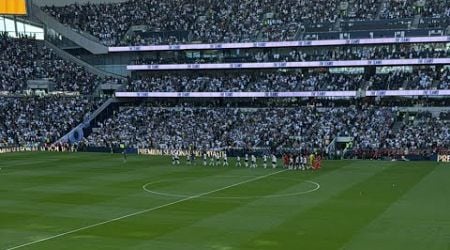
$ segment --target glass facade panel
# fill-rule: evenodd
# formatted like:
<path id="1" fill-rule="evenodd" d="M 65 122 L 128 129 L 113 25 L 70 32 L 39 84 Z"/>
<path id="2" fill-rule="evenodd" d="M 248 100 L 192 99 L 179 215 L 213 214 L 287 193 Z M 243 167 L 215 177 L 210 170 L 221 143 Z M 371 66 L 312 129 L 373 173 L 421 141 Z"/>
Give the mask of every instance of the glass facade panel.
<path id="1" fill-rule="evenodd" d="M 0 16 L 0 32 L 7 32 L 10 37 L 16 37 L 22 35 L 32 36 L 39 40 L 44 40 L 44 32 L 43 28 L 33 25 L 17 20 L 8 17 Z"/>

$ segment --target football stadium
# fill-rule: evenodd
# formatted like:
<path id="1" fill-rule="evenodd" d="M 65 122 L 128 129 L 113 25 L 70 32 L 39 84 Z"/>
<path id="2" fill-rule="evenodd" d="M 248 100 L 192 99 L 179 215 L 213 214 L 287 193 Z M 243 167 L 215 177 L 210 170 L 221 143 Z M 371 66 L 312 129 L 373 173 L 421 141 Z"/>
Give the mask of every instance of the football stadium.
<path id="1" fill-rule="evenodd" d="M 53 0 L 0 0 L 0 250 L 27 249 L 190 249 L 194 250 L 277 249 L 405 249 L 450 250 L 450 0 Z"/>

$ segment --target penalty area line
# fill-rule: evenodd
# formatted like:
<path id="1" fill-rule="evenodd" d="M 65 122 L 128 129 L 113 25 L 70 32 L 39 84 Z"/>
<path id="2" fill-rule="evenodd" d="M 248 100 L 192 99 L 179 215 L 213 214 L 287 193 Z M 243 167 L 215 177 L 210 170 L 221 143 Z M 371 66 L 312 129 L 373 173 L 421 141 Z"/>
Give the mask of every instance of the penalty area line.
<path id="1" fill-rule="evenodd" d="M 214 193 L 222 191 L 237 186 L 255 181 L 287 171 L 287 169 L 260 176 L 240 182 L 214 190 L 187 197 L 179 200 L 154 207 L 136 212 L 122 216 L 109 220 L 101 222 L 87 226 L 75 229 L 49 237 L 15 246 L 4 249 L 6 250 L 13 250 L 43 242 L 78 232 L 96 227 L 128 218 L 131 217 L 150 212 L 157 210 L 177 204 L 194 199 Z"/>

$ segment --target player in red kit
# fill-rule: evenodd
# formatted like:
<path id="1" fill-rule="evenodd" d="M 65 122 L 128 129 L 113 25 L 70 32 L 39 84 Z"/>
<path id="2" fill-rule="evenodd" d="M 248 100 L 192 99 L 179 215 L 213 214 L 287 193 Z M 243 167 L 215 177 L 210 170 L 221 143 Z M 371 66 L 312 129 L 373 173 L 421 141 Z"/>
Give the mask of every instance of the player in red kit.
<path id="1" fill-rule="evenodd" d="M 315 170 L 321 169 L 321 156 L 319 155 L 317 155 L 314 160 L 313 167 L 314 171 Z"/>
<path id="2" fill-rule="evenodd" d="M 283 156 L 283 160 L 284 168 L 287 168 L 289 164 L 289 156 L 290 155 L 286 154 Z"/>

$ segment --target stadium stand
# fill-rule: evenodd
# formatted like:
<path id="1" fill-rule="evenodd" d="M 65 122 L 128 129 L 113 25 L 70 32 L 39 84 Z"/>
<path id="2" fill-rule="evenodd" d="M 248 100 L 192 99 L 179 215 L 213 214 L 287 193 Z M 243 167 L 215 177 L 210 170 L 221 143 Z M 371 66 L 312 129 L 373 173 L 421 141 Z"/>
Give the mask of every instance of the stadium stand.
<path id="1" fill-rule="evenodd" d="M 195 3 L 185 0 L 154 1 L 136 0 L 131 0 L 121 3 L 99 4 L 73 4 L 62 7 L 49 6 L 42 8 L 63 23 L 81 31 L 89 33 L 97 37 L 107 46 L 120 45 L 167 44 L 194 42 L 219 42 L 293 40 L 299 31 L 332 31 L 339 21 L 351 21 L 351 26 L 359 26 L 364 27 L 366 21 L 389 19 L 408 23 L 417 15 L 427 18 L 447 18 L 450 11 L 445 1 L 435 0 L 425 0 L 423 5 L 414 0 L 384 1 L 369 0 L 329 1 L 325 0 L 311 1 L 304 0 L 298 1 L 276 1 L 271 0 L 241 1 L 226 0 L 222 1 L 202 0 Z M 378 23 L 378 26 L 389 25 L 389 22 Z M 354 21 L 362 20 L 361 25 Z"/>
<path id="2" fill-rule="evenodd" d="M 107 78 L 103 78 L 90 73 L 80 66 L 72 62 L 66 61 L 59 57 L 49 48 L 44 45 L 42 41 L 37 41 L 31 37 L 12 38 L 4 34 L 0 34 L 0 70 L 3 74 L 0 74 L 0 91 L 6 91 L 14 93 L 23 91 L 27 89 L 27 81 L 32 80 L 36 80 L 47 79 L 55 83 L 54 91 L 75 92 L 83 94 L 92 94 L 95 89 L 101 84 L 118 81 L 117 79 Z"/>
<path id="3" fill-rule="evenodd" d="M 0 147 L 16 146 L 29 147 L 42 147 L 49 146 L 56 141 L 89 116 L 89 114 L 101 104 L 102 100 L 83 97 L 66 97 L 62 96 L 32 97 L 15 97 L 9 96 L 7 97 L 0 97 Z"/>
<path id="4" fill-rule="evenodd" d="M 362 76 L 357 77 L 349 75 L 320 73 L 304 74 L 300 71 L 291 71 L 287 72 L 278 72 L 260 73 L 256 72 L 244 74 L 238 72 L 222 74 L 218 73 L 212 75 L 205 72 L 196 73 L 189 75 L 178 75 L 168 74 L 160 76 L 151 76 L 131 81 L 128 87 L 128 91 L 134 91 L 193 92 L 215 92 L 230 91 L 238 92 L 257 91 L 302 91 L 325 90 L 344 90 L 355 89 L 363 84 Z M 334 85 L 326 84 L 333 81 Z"/>
<path id="5" fill-rule="evenodd" d="M 133 62 L 135 64 L 160 64 L 183 63 L 198 63 L 247 62 L 263 62 L 318 61 L 326 61 L 331 60 L 335 61 L 344 60 L 402 59 L 431 58 L 450 58 L 450 48 L 437 44 L 428 44 L 422 45 L 412 44 L 406 45 L 402 44 L 400 45 L 366 46 L 351 46 L 325 47 L 282 49 L 263 49 L 243 51 L 245 53 L 236 53 L 228 51 L 223 53 L 216 53 L 215 56 L 189 58 L 188 53 L 182 53 L 156 58 L 155 55 L 143 56 L 139 55 Z"/>
<path id="6" fill-rule="evenodd" d="M 93 147 L 110 147 L 124 144 L 130 147 L 167 149 L 188 148 L 191 144 L 203 149 L 226 148 L 240 148 L 249 149 L 263 147 L 281 151 L 295 148 L 310 152 L 315 150 L 326 151 L 336 137 L 350 137 L 354 139 L 352 149 L 345 151 L 349 156 L 364 157 L 369 152 L 386 150 L 382 154 L 418 150 L 435 150 L 450 147 L 448 113 L 400 112 L 399 105 L 435 105 L 441 109 L 449 105 L 446 98 L 384 98 L 382 91 L 378 97 L 364 97 L 367 90 L 422 90 L 438 96 L 441 90 L 448 90 L 450 79 L 448 66 L 435 63 L 393 67 L 373 64 L 363 67 L 253 70 L 241 69 L 224 70 L 160 71 L 126 72 L 127 80 L 97 76 L 72 61 L 62 58 L 43 42 L 27 37 L 12 38 L 2 33 L 0 37 L 0 103 L 2 110 L 0 128 L 0 146 L 48 145 L 61 141 L 73 143 L 68 133 L 82 124 L 87 137 L 81 143 Z M 449 23 L 450 9 L 448 2 L 435 0 L 418 1 L 412 0 L 384 1 L 373 0 L 291 1 L 286 0 L 226 1 L 203 0 L 195 2 L 184 0 L 155 1 L 130 0 L 119 3 L 89 4 L 73 4 L 61 7 L 48 6 L 41 8 L 67 26 L 94 36 L 107 46 L 123 46 L 157 44 L 278 41 L 318 39 L 313 33 L 320 33 L 324 36 L 338 34 L 340 39 L 347 38 L 344 32 L 387 30 L 400 33 L 404 30 L 425 30 L 428 36 L 434 35 L 429 28 L 440 28 L 440 37 Z M 450 58 L 450 49 L 445 41 L 430 43 L 402 41 L 389 44 L 350 44 L 335 46 L 311 46 L 240 49 L 142 51 L 133 50 L 107 54 L 96 54 L 79 44 L 64 41 L 56 31 L 48 29 L 49 42 L 61 39 L 62 49 L 96 68 L 123 67 L 128 64 L 180 64 L 266 62 L 411 59 Z M 249 106 L 240 106 L 238 102 L 222 99 L 209 102 L 180 100 L 165 106 L 165 100 L 117 99 L 93 98 L 102 94 L 112 96 L 117 89 L 135 92 L 244 92 L 357 91 L 357 95 L 346 99 L 317 97 L 292 99 L 304 101 L 300 107 L 284 106 L 291 100 L 252 99 Z M 35 96 L 29 83 L 41 80 L 54 83 L 49 95 Z M 360 104 L 360 100 L 376 100 L 377 105 Z M 328 103 L 325 107 L 316 104 L 321 102 Z"/>
<path id="7" fill-rule="evenodd" d="M 90 73 L 80 66 L 59 57 L 41 41 L 37 41 L 33 38 L 29 37 L 12 38 L 4 34 L 0 34 L 0 83 L 0 147 L 17 146 L 44 147 L 56 141 L 81 122 L 105 100 L 91 96 L 96 88 L 101 84 L 120 81 L 116 79 L 100 77 Z M 42 89 L 31 89 L 28 82 L 37 80 L 48 81 L 55 85 L 50 87 L 46 86 Z M 54 94 L 47 96 L 46 92 Z M 41 90 L 35 94 L 35 90 Z"/>
<path id="8" fill-rule="evenodd" d="M 410 89 L 428 89 L 435 88 L 439 83 L 439 89 L 446 89 L 450 80 L 449 69 L 424 68 L 413 72 L 407 72 L 395 71 L 382 74 L 375 74 L 371 76 L 358 73 L 354 74 L 330 73 L 329 71 L 319 70 L 309 72 L 300 70 L 291 70 L 260 72 L 249 72 L 243 73 L 242 71 L 226 72 L 195 72 L 188 74 L 180 74 L 166 73 L 147 75 L 142 76 L 130 82 L 127 89 L 134 92 L 142 91 L 147 92 L 159 91 L 164 92 L 248 92 L 255 91 L 272 92 L 295 91 L 337 91 L 365 89 L 366 90 L 387 90 Z"/>
<path id="9" fill-rule="evenodd" d="M 450 141 L 450 0 L 19 0 L 0 1 L 0 249 L 299 249 L 301 245 L 314 249 L 450 249 L 449 183 Z M 26 6 L 26 13 L 11 16 L 11 10 Z"/>
<path id="10" fill-rule="evenodd" d="M 241 2 L 232 0 L 218 1 L 204 0 L 195 4 L 189 1 L 178 0 L 162 1 L 150 1 L 139 0 L 113 4 L 88 4 L 84 5 L 74 4 L 63 7 L 47 7 L 43 9 L 63 22 L 83 31 L 90 33 L 99 38 L 107 45 L 120 44 L 122 39 L 131 26 L 140 25 L 146 25 L 153 31 L 167 33 L 167 39 L 163 40 L 148 39 L 142 39 L 139 35 L 132 37 L 125 38 L 125 44 L 130 44 L 172 42 L 184 42 L 188 40 L 187 32 L 192 31 L 192 40 L 205 42 L 218 41 L 246 41 L 255 40 L 257 32 L 263 27 L 264 21 L 263 17 L 264 13 L 279 13 L 273 17 L 270 24 L 264 25 L 270 27 L 272 32 L 272 38 L 279 39 L 285 36 L 287 24 L 294 22 L 299 22 L 303 19 L 315 22 L 329 20 L 334 21 L 336 18 L 333 12 L 336 8 L 336 1 L 297 1 L 292 5 L 292 1 L 281 1 L 275 5 L 270 1 L 245 1 Z M 278 32 L 273 32 L 280 27 L 284 27 Z M 322 20 L 315 20 L 319 16 Z"/>
<path id="11" fill-rule="evenodd" d="M 425 1 L 425 6 L 419 6 L 418 1 L 412 0 L 401 0 L 399 1 L 389 1 L 389 6 L 386 10 L 384 17 L 387 18 L 404 18 L 413 17 L 416 15 L 420 15 L 424 17 L 439 17 L 448 16 L 449 14 L 448 4 L 444 1 L 438 0 L 429 0 Z"/>
<path id="12" fill-rule="evenodd" d="M 279 152 L 288 151 L 294 149 L 306 152 L 327 151 L 327 147 L 336 136 L 353 136 L 355 152 L 369 150 L 417 150 L 434 148 L 443 149 L 450 147 L 450 141 L 449 120 L 434 119 L 429 115 L 421 115 L 414 121 L 402 119 L 397 115 L 399 109 L 368 106 L 364 107 L 348 107 L 318 108 L 312 107 L 290 108 L 199 108 L 182 106 L 167 108 L 148 106 L 144 105 L 134 107 L 124 107 L 113 117 L 99 124 L 99 128 L 86 139 L 85 144 L 93 146 L 108 147 L 112 145 L 124 144 L 139 148 L 152 148 L 169 150 L 182 149 L 188 149 L 192 145 L 199 149 L 208 150 L 219 148 L 241 148 L 245 149 L 264 148 Z M 400 128 L 400 134 L 393 128 L 396 123 Z"/>

